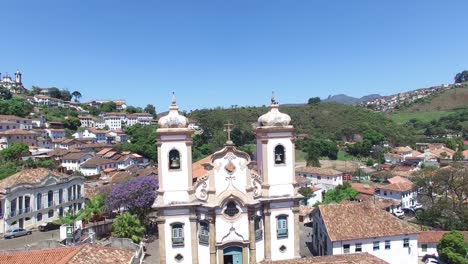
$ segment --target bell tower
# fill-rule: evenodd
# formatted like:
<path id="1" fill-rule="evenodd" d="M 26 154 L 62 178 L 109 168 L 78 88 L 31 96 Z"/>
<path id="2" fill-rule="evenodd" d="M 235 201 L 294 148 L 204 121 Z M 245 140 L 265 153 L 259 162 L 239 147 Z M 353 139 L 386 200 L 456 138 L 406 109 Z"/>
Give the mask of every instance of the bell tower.
<path id="1" fill-rule="evenodd" d="M 20 71 L 18 69 L 15 74 L 15 82 L 16 84 L 21 85 L 22 83 L 22 75 Z"/>
<path id="2" fill-rule="evenodd" d="M 192 138 L 193 130 L 188 128 L 188 119 L 179 113 L 175 96 L 173 93 L 171 105 L 169 109 L 169 113 L 165 116 L 161 117 L 158 122 L 159 127 L 156 132 L 157 139 L 158 159 L 158 169 L 159 185 L 157 205 L 160 206 L 177 203 L 189 202 L 189 191 L 192 186 Z"/>
<path id="3" fill-rule="evenodd" d="M 256 130 L 257 148 L 257 161 L 259 173 L 263 176 L 263 188 L 266 192 L 266 196 L 294 196 L 296 192 L 295 187 L 295 129 L 290 123 L 291 119 L 290 116 L 279 111 L 279 105 L 276 101 L 274 93 L 271 100 L 270 111 L 259 118 Z"/>

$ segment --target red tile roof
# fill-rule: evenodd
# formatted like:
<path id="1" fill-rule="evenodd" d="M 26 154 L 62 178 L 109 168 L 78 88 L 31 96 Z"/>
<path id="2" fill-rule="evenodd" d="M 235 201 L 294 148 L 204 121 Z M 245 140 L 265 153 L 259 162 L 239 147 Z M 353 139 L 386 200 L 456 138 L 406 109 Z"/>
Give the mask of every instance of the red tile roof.
<path id="1" fill-rule="evenodd" d="M 378 207 L 372 203 L 368 202 L 355 203 L 320 205 L 317 210 L 319 212 L 331 241 L 338 241 L 365 238 L 392 236 L 407 234 L 415 234 L 419 231 L 410 225 Z"/>
<path id="2" fill-rule="evenodd" d="M 399 183 L 395 183 L 386 185 L 382 185 L 377 188 L 380 189 L 393 191 L 400 192 L 404 192 L 412 190 L 415 188 L 414 184 L 410 182 L 397 182 Z"/>
<path id="3" fill-rule="evenodd" d="M 312 167 L 301 167 L 296 169 L 297 172 L 307 173 L 314 174 L 329 176 L 336 176 L 344 174 L 340 171 L 328 168 Z"/>
<path id="4" fill-rule="evenodd" d="M 211 161 L 211 155 L 208 156 L 192 164 L 192 178 L 195 179 L 204 176 L 207 171 L 205 169 L 203 165 L 203 164 L 212 162 Z"/>
<path id="5" fill-rule="evenodd" d="M 368 195 L 374 195 L 375 193 L 375 189 L 374 187 L 369 185 L 370 184 L 355 183 L 351 183 L 351 187 L 360 193 Z"/>
<path id="6" fill-rule="evenodd" d="M 425 232 L 420 232 L 418 238 L 418 243 L 438 243 L 442 238 L 444 234 L 448 233 L 448 231 L 423 231 Z M 465 237 L 465 241 L 468 241 L 468 231 L 463 231 L 464 237 Z"/>
<path id="7" fill-rule="evenodd" d="M 4 179 L 0 181 L 0 192 L 3 192 L 4 188 L 9 188 L 16 185 L 23 184 L 36 184 L 41 182 L 42 180 L 51 175 L 60 178 L 66 178 L 71 176 L 66 174 L 65 174 L 43 168 L 38 168 L 36 169 L 29 169 L 23 170 Z"/>
<path id="8" fill-rule="evenodd" d="M 300 258 L 295 259 L 272 261 L 263 261 L 259 263 L 266 264 L 304 264 L 309 263 L 324 264 L 386 264 L 389 263 L 368 253 L 355 253 L 353 254 L 335 255 Z"/>

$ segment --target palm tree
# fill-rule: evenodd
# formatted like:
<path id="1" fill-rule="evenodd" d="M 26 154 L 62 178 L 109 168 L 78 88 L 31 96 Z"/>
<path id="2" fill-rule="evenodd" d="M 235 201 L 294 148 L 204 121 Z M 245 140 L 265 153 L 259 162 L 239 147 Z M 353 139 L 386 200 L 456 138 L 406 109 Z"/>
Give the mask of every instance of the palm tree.
<path id="1" fill-rule="evenodd" d="M 75 98 L 74 101 L 77 102 L 78 102 L 78 98 L 79 100 L 82 96 L 80 92 L 78 91 L 73 91 L 71 95 Z"/>
<path id="2" fill-rule="evenodd" d="M 131 214 L 127 212 L 118 216 L 112 227 L 112 235 L 116 237 L 123 238 L 130 238 L 133 242 L 138 243 L 142 240 L 145 232 L 145 228 L 142 225 L 137 216 Z"/>
<path id="3" fill-rule="evenodd" d="M 91 218 L 95 216 L 99 216 L 103 214 L 105 210 L 104 197 L 101 195 L 97 195 L 99 196 L 94 197 L 90 200 L 87 200 L 82 215 L 84 220 L 90 221 Z"/>
<path id="4" fill-rule="evenodd" d="M 65 213 L 65 215 L 59 218 L 59 223 L 63 225 L 69 225 L 74 226 L 76 222 L 77 221 L 81 219 L 82 219 L 82 211 L 75 212 L 74 210 L 69 210 L 69 211 Z"/>

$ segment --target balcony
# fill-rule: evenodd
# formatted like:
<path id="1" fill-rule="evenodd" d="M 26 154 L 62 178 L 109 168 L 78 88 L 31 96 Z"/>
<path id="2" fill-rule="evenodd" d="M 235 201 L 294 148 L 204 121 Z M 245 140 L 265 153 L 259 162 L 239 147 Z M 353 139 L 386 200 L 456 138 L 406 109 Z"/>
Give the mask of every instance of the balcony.
<path id="1" fill-rule="evenodd" d="M 277 238 L 281 238 L 288 237 L 288 229 L 278 229 L 277 232 Z"/>
<path id="2" fill-rule="evenodd" d="M 11 211 L 9 215 L 11 217 L 13 217 L 17 215 L 17 212 L 15 211 Z"/>
<path id="3" fill-rule="evenodd" d="M 257 241 L 262 240 L 263 236 L 263 231 L 260 229 L 256 230 L 255 231 L 255 240 Z"/>
<path id="4" fill-rule="evenodd" d="M 208 244 L 209 242 L 209 235 L 201 234 L 199 236 L 199 242 L 201 243 Z"/>
<path id="5" fill-rule="evenodd" d="M 24 208 L 23 212 L 26 213 L 30 213 L 31 212 L 31 208 L 29 207 L 25 207 L 27 208 Z"/>
<path id="6" fill-rule="evenodd" d="M 172 240 L 172 245 L 175 246 L 183 246 L 184 244 L 184 238 L 182 237 L 173 237 Z"/>

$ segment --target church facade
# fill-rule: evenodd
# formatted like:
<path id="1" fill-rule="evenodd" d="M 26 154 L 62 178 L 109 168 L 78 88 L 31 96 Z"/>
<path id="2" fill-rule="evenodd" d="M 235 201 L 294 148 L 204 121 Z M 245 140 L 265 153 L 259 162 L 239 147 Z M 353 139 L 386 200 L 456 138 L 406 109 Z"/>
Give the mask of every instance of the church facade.
<path id="1" fill-rule="evenodd" d="M 2 86 L 6 88 L 12 93 L 18 94 L 26 91 L 22 83 L 22 74 L 18 69 L 15 74 L 15 78 L 13 80 L 12 77 L 7 73 L 6 73 L 2 76 L 0 72 L 0 86 Z"/>
<path id="2" fill-rule="evenodd" d="M 158 120 L 157 140 L 159 171 L 159 187 L 154 207 L 158 211 L 157 222 L 159 234 L 160 263 L 181 263 L 240 264 L 255 263 L 265 260 L 278 260 L 299 258 L 299 200 L 303 197 L 298 194 L 298 186 L 295 181 L 295 131 L 289 116 L 279 111 L 278 106 L 273 97 L 270 111 L 259 118 L 256 129 L 257 160 L 253 161 L 247 153 L 237 150 L 229 138 L 224 148 L 211 155 L 207 162 L 203 164 L 203 175 L 192 181 L 192 140 L 193 130 L 189 129 L 187 118 L 179 114 L 174 96 L 169 113 Z"/>

